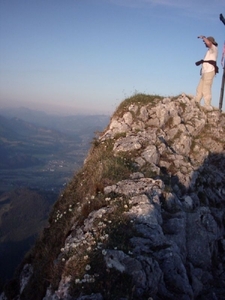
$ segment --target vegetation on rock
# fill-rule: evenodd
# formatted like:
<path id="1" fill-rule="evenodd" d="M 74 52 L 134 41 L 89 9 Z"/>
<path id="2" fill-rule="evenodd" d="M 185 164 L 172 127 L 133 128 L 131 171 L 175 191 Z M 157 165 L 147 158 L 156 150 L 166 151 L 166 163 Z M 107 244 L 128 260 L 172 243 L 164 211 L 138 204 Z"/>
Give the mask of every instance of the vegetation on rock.
<path id="1" fill-rule="evenodd" d="M 149 95 L 137 94 L 121 103 L 112 117 L 109 126 L 94 141 L 83 166 L 74 177 L 54 206 L 49 219 L 49 226 L 45 229 L 32 250 L 27 254 L 14 279 L 6 287 L 1 299 L 15 299 L 19 295 L 20 299 L 38 300 L 63 299 L 117 300 L 128 299 L 222 299 L 225 292 L 225 231 L 224 227 L 225 215 L 225 115 L 217 110 L 207 112 L 196 104 L 192 98 L 185 95 L 169 98 Z"/>

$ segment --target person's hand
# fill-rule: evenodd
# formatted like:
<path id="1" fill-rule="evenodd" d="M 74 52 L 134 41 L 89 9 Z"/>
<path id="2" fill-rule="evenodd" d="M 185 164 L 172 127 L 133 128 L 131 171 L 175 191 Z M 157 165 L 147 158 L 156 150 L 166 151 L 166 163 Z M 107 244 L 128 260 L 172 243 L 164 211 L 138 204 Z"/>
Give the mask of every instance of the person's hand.
<path id="1" fill-rule="evenodd" d="M 201 35 L 197 37 L 200 38 L 202 39 L 206 37 L 202 35 Z"/>

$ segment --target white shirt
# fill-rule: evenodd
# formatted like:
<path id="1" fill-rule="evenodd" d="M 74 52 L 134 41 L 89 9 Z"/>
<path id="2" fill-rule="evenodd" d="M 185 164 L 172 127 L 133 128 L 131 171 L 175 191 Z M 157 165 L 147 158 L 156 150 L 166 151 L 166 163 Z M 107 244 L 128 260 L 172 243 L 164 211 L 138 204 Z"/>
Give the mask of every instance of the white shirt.
<path id="1" fill-rule="evenodd" d="M 215 61 L 217 60 L 218 52 L 218 48 L 214 45 L 212 44 L 211 48 L 208 49 L 204 58 L 204 60 L 211 60 Z M 213 65 L 209 63 L 205 62 L 202 65 L 202 74 L 214 71 L 215 69 Z"/>

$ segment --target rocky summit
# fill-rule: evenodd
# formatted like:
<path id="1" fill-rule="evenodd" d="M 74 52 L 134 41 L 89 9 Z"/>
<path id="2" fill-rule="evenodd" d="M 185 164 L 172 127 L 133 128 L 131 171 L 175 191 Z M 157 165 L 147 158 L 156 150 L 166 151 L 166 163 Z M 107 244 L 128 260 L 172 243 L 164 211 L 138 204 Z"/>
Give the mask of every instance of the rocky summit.
<path id="1" fill-rule="evenodd" d="M 0 299 L 51 300 L 140 300 L 182 300 L 199 299 L 218 300 L 225 299 L 225 114 L 214 108 L 209 112 L 194 101 L 193 97 L 183 94 L 176 97 L 159 97 L 150 95 L 138 94 L 123 101 L 112 116 L 108 127 L 95 138 L 84 164 L 57 200 L 49 218 L 49 226 L 45 228 L 32 250 L 27 254 L 12 280 L 6 285 Z"/>

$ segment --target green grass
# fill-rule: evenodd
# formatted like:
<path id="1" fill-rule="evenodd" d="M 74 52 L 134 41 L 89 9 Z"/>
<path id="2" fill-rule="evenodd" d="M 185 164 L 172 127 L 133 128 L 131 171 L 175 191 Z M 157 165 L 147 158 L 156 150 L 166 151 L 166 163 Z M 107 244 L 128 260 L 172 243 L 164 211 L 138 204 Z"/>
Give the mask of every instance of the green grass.
<path id="1" fill-rule="evenodd" d="M 148 104 L 153 106 L 154 105 L 158 102 L 163 99 L 163 97 L 158 95 L 148 95 L 140 93 L 138 94 L 136 94 L 124 100 L 118 107 L 112 117 L 122 117 L 123 114 L 128 111 L 128 109 L 131 104 L 136 105 L 140 108 L 140 107 L 144 105 L 148 105 Z"/>

